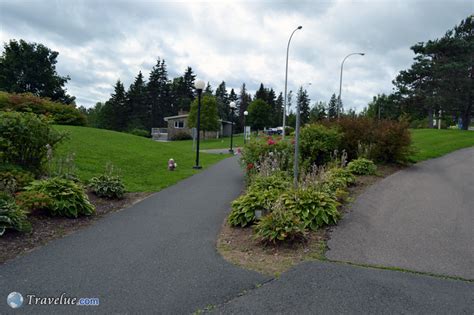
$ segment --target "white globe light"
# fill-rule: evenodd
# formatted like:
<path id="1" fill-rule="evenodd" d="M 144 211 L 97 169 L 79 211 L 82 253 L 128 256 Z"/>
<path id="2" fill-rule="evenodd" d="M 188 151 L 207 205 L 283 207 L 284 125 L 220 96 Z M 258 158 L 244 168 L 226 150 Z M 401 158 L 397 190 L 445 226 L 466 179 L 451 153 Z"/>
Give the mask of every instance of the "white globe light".
<path id="1" fill-rule="evenodd" d="M 244 111 L 244 115 L 247 116 L 248 115 L 248 111 Z"/>
<path id="2" fill-rule="evenodd" d="M 195 83 L 195 88 L 198 90 L 202 90 L 204 89 L 206 84 L 205 83 L 205 82 L 201 80 L 197 80 Z"/>
<path id="3" fill-rule="evenodd" d="M 236 109 L 237 107 L 235 102 L 233 100 L 232 103 L 231 101 L 229 105 L 231 109 Z"/>

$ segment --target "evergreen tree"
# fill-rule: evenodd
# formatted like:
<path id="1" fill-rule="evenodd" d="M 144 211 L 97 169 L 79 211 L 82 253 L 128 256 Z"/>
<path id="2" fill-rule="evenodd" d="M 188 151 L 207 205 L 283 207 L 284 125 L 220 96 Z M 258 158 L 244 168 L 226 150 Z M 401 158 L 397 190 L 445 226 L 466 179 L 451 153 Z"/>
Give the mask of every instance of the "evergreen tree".
<path id="1" fill-rule="evenodd" d="M 128 130 L 137 129 L 144 129 L 148 131 L 151 127 L 149 118 L 150 114 L 150 109 L 148 105 L 147 90 L 145 82 L 141 70 L 135 79 L 135 80 L 130 86 L 129 90 L 127 93 L 127 99 L 126 103 L 127 111 L 127 119 L 128 117 L 127 128 Z"/>
<path id="2" fill-rule="evenodd" d="M 281 91 L 278 97 L 275 102 L 275 114 L 273 120 L 273 125 L 276 126 L 280 126 L 282 125 L 283 111 L 284 101 L 282 92 Z"/>
<path id="3" fill-rule="evenodd" d="M 315 103 L 311 110 L 310 111 L 310 117 L 309 121 L 312 123 L 314 123 L 318 121 L 320 121 L 326 118 L 326 105 L 325 103 L 320 101 L 320 102 Z"/>
<path id="4" fill-rule="evenodd" d="M 301 125 L 302 125 L 306 124 L 309 120 L 310 112 L 310 100 L 307 91 L 301 87 L 300 87 L 297 94 L 297 105 L 299 105 L 300 111 L 300 121 Z"/>
<path id="5" fill-rule="evenodd" d="M 330 119 L 337 118 L 338 112 L 337 114 L 338 106 L 338 100 L 335 94 L 333 94 L 328 104 L 327 115 L 328 118 Z"/>
<path id="6" fill-rule="evenodd" d="M 249 105 L 252 100 L 251 95 L 247 93 L 247 91 L 245 83 L 243 83 L 238 97 L 238 103 L 237 101 L 238 106 L 239 124 L 239 130 L 243 130 L 243 128 L 244 112 L 247 111 Z"/>
<path id="7" fill-rule="evenodd" d="M 226 85 L 224 81 L 222 81 L 215 91 L 215 95 L 217 103 L 219 117 L 223 120 L 229 120 L 230 114 L 229 100 L 229 96 L 226 89 Z"/>
<path id="8" fill-rule="evenodd" d="M 267 95 L 268 91 L 267 90 L 264 86 L 263 83 L 261 83 L 259 88 L 256 92 L 254 97 L 254 101 L 256 99 L 264 100 L 262 101 L 267 102 Z"/>
<path id="9" fill-rule="evenodd" d="M 203 94 L 208 94 L 213 95 L 213 90 L 209 82 L 208 82 L 206 87 L 204 91 L 203 90 Z"/>
<path id="10" fill-rule="evenodd" d="M 171 84 L 171 96 L 172 100 L 171 103 L 174 104 L 173 111 L 177 113 L 179 111 L 189 112 L 191 103 L 194 99 L 194 86 L 195 76 L 192 71 L 192 69 L 188 66 L 184 74 L 184 75 L 173 79 L 173 81 Z"/>
<path id="11" fill-rule="evenodd" d="M 158 58 L 157 63 L 151 70 L 147 86 L 148 103 L 151 108 L 151 127 L 162 127 L 166 126 L 165 122 L 163 118 L 176 113 L 171 102 L 171 86 L 168 81 L 166 66 L 165 61 Z"/>
<path id="12" fill-rule="evenodd" d="M 104 126 L 106 129 L 110 129 L 118 131 L 122 131 L 126 130 L 127 125 L 127 121 L 128 115 L 126 103 L 126 96 L 125 89 L 122 82 L 119 79 L 114 86 L 114 91 L 111 95 L 111 98 L 107 101 L 102 110 L 102 114 L 104 119 Z"/>

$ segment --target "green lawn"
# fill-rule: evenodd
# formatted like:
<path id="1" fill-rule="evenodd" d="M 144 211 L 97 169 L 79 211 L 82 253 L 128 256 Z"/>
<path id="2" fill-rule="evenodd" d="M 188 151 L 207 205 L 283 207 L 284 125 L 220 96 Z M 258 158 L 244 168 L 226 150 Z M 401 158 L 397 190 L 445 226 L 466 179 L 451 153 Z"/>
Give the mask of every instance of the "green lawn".
<path id="1" fill-rule="evenodd" d="M 195 164 L 195 152 L 192 147 L 192 141 L 158 142 L 145 138 L 123 133 L 100 129 L 70 126 L 55 126 L 56 129 L 66 131 L 70 134 L 69 140 L 64 141 L 58 148 L 56 156 L 64 156 L 74 151 L 78 175 L 81 180 L 88 180 L 92 177 L 100 174 L 104 171 L 106 164 L 110 162 L 121 170 L 124 182 L 128 191 L 135 192 L 149 192 L 158 191 L 198 172 L 191 167 Z M 229 156 L 228 155 L 208 154 L 200 153 L 200 164 L 205 168 Z M 167 171 L 167 160 L 172 157 L 178 165 L 175 171 Z M 219 147 L 220 143 L 213 140 L 209 142 L 209 148 Z M 207 145 L 206 141 L 203 147 Z"/>
<path id="2" fill-rule="evenodd" d="M 413 145 L 416 151 L 411 158 L 412 162 L 417 162 L 441 156 L 450 152 L 463 148 L 474 146 L 474 131 L 450 130 L 424 129 L 413 129 L 411 130 Z"/>
<path id="3" fill-rule="evenodd" d="M 217 139 L 201 140 L 200 145 L 200 149 L 225 149 L 229 148 L 230 150 L 230 137 L 224 137 L 226 138 Z M 233 148 L 242 147 L 243 145 L 243 134 L 237 134 L 233 136 Z M 189 140 L 185 141 L 180 141 L 182 142 L 189 143 L 192 147 L 192 140 Z"/>

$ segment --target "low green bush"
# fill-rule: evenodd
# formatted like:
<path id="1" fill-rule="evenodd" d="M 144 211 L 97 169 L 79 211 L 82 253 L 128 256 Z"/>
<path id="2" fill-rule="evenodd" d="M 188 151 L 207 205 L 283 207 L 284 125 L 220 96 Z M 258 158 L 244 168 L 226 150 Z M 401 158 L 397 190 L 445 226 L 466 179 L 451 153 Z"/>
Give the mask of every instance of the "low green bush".
<path id="1" fill-rule="evenodd" d="M 49 117 L 55 124 L 66 125 L 71 125 L 86 126 L 86 118 L 74 105 L 70 105 L 54 102 L 46 98 L 42 98 L 29 93 L 17 94 L 4 92 L 0 91 L 0 111 L 5 111 L 28 112 Z"/>
<path id="2" fill-rule="evenodd" d="M 51 127 L 50 121 L 43 116 L 38 116 L 32 113 L 4 112 L 0 112 L 0 164 L 11 164 L 16 165 L 35 173 L 41 173 L 44 162 L 45 163 L 48 152 L 47 145 L 51 146 L 49 150 L 53 150 L 56 144 L 66 137 L 66 135 L 57 131 Z"/>
<path id="3" fill-rule="evenodd" d="M 129 133 L 138 136 L 150 138 L 151 136 L 149 131 L 143 129 L 135 128 L 127 132 Z"/>
<path id="4" fill-rule="evenodd" d="M 70 180 L 57 177 L 48 179 L 35 181 L 25 189 L 30 192 L 40 193 L 45 195 L 52 199 L 52 203 L 51 207 L 47 209 L 50 214 L 54 216 L 61 216 L 77 218 L 80 215 L 91 215 L 95 213 L 95 208 L 90 202 L 82 187 L 78 184 Z"/>
<path id="5" fill-rule="evenodd" d="M 27 212 L 23 210 L 12 200 L 0 199 L 0 236 L 3 235 L 6 229 L 13 229 L 22 232 L 27 232 L 31 231 L 31 225 L 27 218 Z"/>
<path id="6" fill-rule="evenodd" d="M 178 131 L 180 132 L 177 132 L 170 137 L 170 140 L 176 141 L 187 140 L 191 140 L 192 138 L 191 134 L 187 132 L 182 131 Z"/>
<path id="7" fill-rule="evenodd" d="M 93 193 L 100 197 L 112 199 L 119 199 L 123 198 L 125 191 L 125 187 L 120 177 L 118 176 L 104 174 L 96 177 L 93 177 L 90 181 L 89 187 Z"/>
<path id="8" fill-rule="evenodd" d="M 228 222 L 231 226 L 238 227 L 244 227 L 252 224 L 255 220 L 255 211 L 259 210 L 263 212 L 270 212 L 274 203 L 277 199 L 279 194 L 279 190 L 254 190 L 249 190 L 249 191 L 232 202 L 232 210 L 228 218 Z"/>
<path id="9" fill-rule="evenodd" d="M 255 237 L 264 243 L 270 243 L 274 244 L 282 242 L 300 240 L 304 239 L 306 235 L 305 226 L 300 217 L 291 211 L 285 209 L 279 208 L 263 217 L 254 227 Z"/>
<path id="10" fill-rule="evenodd" d="M 357 159 L 352 161 L 348 163 L 347 168 L 352 174 L 361 175 L 372 175 L 376 173 L 377 168 L 375 164 L 370 160 L 363 158 L 359 158 Z"/>
<path id="11" fill-rule="evenodd" d="M 16 195 L 15 201 L 18 206 L 22 209 L 30 213 L 35 211 L 42 210 L 46 210 L 52 207 L 54 203 L 52 198 L 50 198 L 47 194 L 31 191 L 24 191 Z"/>
<path id="12" fill-rule="evenodd" d="M 283 205 L 285 210 L 298 216 L 303 223 L 304 227 L 314 231 L 325 225 L 335 224 L 339 218 L 340 214 L 337 208 L 339 204 L 331 195 L 325 192 L 314 189 L 298 189 L 282 194 L 279 200 Z"/>
<path id="13" fill-rule="evenodd" d="M 269 176 L 265 176 L 258 174 L 252 177 L 250 185 L 248 190 L 274 190 L 283 191 L 291 187 L 291 184 L 288 179 L 284 172 L 278 172 Z"/>
<path id="14" fill-rule="evenodd" d="M 290 140 L 282 140 L 279 138 L 267 137 L 263 138 L 253 138 L 245 144 L 241 151 L 241 163 L 246 170 L 248 175 L 257 173 L 263 161 L 267 161 L 271 160 L 277 169 L 283 171 L 291 170 L 293 163 L 293 157 L 294 147 Z"/>
<path id="15" fill-rule="evenodd" d="M 26 171 L 16 168 L 12 168 L 8 170 L 0 170 L 0 191 L 5 191 L 10 193 L 14 193 L 20 191 L 34 180 L 34 175 L 30 172 Z"/>
<path id="16" fill-rule="evenodd" d="M 323 165 L 331 159 L 331 154 L 339 148 L 342 135 L 335 129 L 316 124 L 308 125 L 302 128 L 300 136 L 300 146 L 301 158 L 304 163 L 309 166 L 314 164 L 319 165 Z"/>

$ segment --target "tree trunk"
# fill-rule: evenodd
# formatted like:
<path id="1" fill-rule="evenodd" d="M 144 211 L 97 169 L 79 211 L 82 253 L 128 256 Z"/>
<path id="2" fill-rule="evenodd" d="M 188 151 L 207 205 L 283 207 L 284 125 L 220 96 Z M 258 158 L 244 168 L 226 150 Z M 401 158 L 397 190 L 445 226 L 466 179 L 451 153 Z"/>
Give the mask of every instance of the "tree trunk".
<path id="1" fill-rule="evenodd" d="M 428 128 L 433 128 L 433 112 L 432 108 L 429 108 L 428 111 Z"/>

